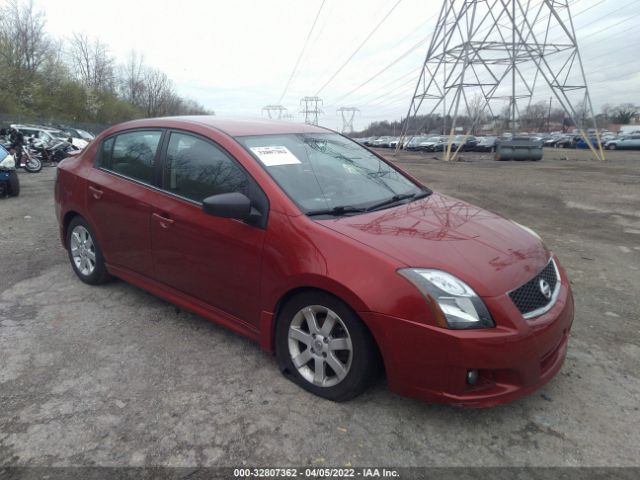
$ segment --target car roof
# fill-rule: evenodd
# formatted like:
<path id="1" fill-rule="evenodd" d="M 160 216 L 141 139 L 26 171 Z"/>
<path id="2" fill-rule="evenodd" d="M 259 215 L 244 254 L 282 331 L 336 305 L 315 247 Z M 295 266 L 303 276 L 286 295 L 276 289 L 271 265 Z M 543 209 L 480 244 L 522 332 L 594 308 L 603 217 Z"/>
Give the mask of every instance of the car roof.
<path id="1" fill-rule="evenodd" d="M 326 133 L 332 131 L 325 128 L 296 122 L 257 118 L 246 118 L 222 117 L 210 115 L 186 116 L 164 117 L 135 120 L 118 125 L 117 130 L 132 128 L 157 127 L 178 128 L 187 128 L 191 126 L 207 126 L 223 132 L 231 136 L 241 136 L 296 133 Z"/>
<path id="2" fill-rule="evenodd" d="M 36 130 L 50 132 L 61 132 L 61 130 L 55 128 L 35 125 L 25 124 L 15 124 L 10 126 L 17 129 L 18 130 L 24 129 L 25 130 Z"/>

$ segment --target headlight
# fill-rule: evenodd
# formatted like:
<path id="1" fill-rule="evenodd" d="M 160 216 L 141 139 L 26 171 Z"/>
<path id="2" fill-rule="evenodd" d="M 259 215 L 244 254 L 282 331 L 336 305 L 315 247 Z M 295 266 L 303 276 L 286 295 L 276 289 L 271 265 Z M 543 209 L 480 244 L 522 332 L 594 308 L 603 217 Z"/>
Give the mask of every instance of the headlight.
<path id="1" fill-rule="evenodd" d="M 532 229 L 517 222 L 513 221 L 514 225 L 515 224 L 536 238 L 541 241 L 542 241 L 542 239 L 540 235 Z"/>
<path id="2" fill-rule="evenodd" d="M 12 155 L 8 155 L 1 161 L 0 162 L 0 168 L 9 169 L 14 169 L 15 167 L 15 163 L 14 159 Z"/>
<path id="3" fill-rule="evenodd" d="M 495 324 L 488 310 L 480 298 L 471 287 L 456 277 L 443 271 L 430 269 L 402 269 L 397 272 L 408 279 L 423 295 L 434 311 L 438 325 L 449 329 L 473 329 L 494 327 Z"/>

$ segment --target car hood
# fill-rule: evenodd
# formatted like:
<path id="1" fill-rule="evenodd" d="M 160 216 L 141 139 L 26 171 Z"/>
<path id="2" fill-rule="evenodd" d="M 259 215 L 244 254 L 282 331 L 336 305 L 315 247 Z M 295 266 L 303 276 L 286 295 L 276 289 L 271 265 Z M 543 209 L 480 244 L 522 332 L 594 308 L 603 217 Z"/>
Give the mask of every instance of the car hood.
<path id="1" fill-rule="evenodd" d="M 399 263 L 398 267 L 418 267 L 439 269 L 454 274 L 470 285 L 479 295 L 484 297 L 501 295 L 525 283 L 541 270 L 549 260 L 550 254 L 541 241 L 510 220 L 457 199 L 434 192 L 429 197 L 397 207 L 359 215 L 319 221 L 322 225 L 396 259 Z"/>

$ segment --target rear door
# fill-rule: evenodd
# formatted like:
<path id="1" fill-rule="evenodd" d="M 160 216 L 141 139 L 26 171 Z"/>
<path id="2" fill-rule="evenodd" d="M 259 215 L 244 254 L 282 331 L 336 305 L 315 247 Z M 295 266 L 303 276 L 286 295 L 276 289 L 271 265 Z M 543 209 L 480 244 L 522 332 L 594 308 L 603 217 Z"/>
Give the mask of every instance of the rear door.
<path id="1" fill-rule="evenodd" d="M 154 265 L 158 280 L 248 323 L 257 325 L 259 316 L 259 285 L 261 260 L 265 231 L 261 226 L 252 226 L 238 220 L 213 216 L 203 213 L 202 204 L 203 198 L 222 193 L 241 192 L 261 204 L 266 219 L 268 207 L 266 197 L 257 184 L 233 157 L 210 139 L 187 132 L 171 131 L 166 142 L 162 185 L 165 197 L 162 209 L 153 209 L 151 227 Z"/>
<path id="2" fill-rule="evenodd" d="M 96 167 L 92 169 L 87 182 L 87 205 L 90 218 L 97 230 L 97 234 L 107 262 L 153 278 L 153 265 L 151 253 L 151 234 L 150 230 L 151 204 L 158 200 L 159 193 L 155 188 L 158 182 L 159 174 L 158 161 L 163 129 L 145 129 L 141 130 L 126 131 L 105 139 L 100 147 Z"/>

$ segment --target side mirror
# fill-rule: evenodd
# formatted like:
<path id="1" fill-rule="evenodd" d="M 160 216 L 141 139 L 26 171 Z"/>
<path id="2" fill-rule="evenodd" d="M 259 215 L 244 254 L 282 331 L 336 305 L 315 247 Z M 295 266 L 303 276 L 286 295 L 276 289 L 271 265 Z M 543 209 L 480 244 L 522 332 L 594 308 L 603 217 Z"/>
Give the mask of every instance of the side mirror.
<path id="1" fill-rule="evenodd" d="M 250 199 L 242 193 L 236 192 L 228 193 L 215 195 L 208 197 L 203 200 L 203 211 L 209 215 L 246 221 L 254 221 L 262 215 L 254 208 L 252 208 Z"/>

